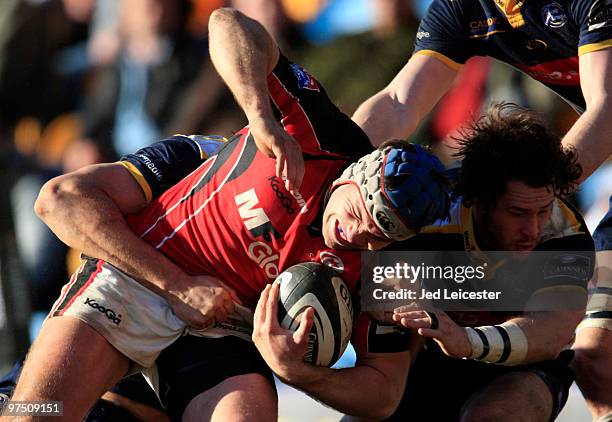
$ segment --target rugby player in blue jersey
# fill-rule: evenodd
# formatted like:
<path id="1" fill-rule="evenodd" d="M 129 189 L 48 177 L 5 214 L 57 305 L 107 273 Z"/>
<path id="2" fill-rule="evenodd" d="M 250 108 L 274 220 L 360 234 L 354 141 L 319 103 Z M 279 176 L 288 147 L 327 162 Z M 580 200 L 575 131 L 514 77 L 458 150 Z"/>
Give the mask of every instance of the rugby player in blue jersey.
<path id="1" fill-rule="evenodd" d="M 376 144 L 390 138 L 405 138 L 410 136 L 440 98 L 451 86 L 458 71 L 469 58 L 475 56 L 489 56 L 514 66 L 550 88 L 573 106 L 581 115 L 563 139 L 563 145 L 575 147 L 583 170 L 582 181 L 609 157 L 612 151 L 612 116 L 611 112 L 612 54 L 612 4 L 605 0 L 547 0 L 543 1 L 491 0 L 434 0 L 422 21 L 417 33 L 415 53 L 389 85 L 361 105 L 352 117 Z M 597 287 L 587 309 L 587 314 L 579 329 L 574 347 L 576 354 L 574 363 L 579 384 L 595 419 L 612 420 L 612 243 L 612 209 L 610 209 L 594 233 L 597 255 L 598 267 L 594 281 Z"/>

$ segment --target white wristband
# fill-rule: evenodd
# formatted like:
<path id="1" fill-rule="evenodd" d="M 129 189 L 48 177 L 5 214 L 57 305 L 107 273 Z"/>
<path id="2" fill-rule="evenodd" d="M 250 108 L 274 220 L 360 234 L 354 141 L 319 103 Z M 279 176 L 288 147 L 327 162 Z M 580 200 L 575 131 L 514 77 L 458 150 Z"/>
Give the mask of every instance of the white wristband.
<path id="1" fill-rule="evenodd" d="M 506 322 L 502 324 L 494 326 L 468 327 L 465 328 L 469 340 L 472 347 L 472 353 L 468 358 L 503 365 L 517 365 L 523 362 L 527 354 L 528 348 L 528 344 L 527 339 L 522 329 L 515 322 Z"/>

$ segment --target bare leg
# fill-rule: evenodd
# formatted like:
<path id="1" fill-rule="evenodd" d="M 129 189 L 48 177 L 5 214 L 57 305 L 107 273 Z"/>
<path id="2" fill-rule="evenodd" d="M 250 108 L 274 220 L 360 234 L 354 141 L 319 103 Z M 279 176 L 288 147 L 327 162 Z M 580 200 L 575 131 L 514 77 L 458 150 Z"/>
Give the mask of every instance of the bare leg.
<path id="1" fill-rule="evenodd" d="M 268 421 L 277 421 L 277 398 L 275 387 L 264 376 L 257 374 L 248 374 L 231 377 L 219 384 L 194 398 L 184 411 L 182 420 L 186 422 L 208 420 L 214 422 L 220 422 L 231 421 L 235 422 Z"/>
<path id="2" fill-rule="evenodd" d="M 576 380 L 586 400 L 589 409 L 595 421 L 612 411 L 612 361 L 612 332 L 606 329 L 598 328 L 583 328 L 579 330 L 574 348 L 576 355 L 573 366 L 576 372 Z"/>
<path id="3" fill-rule="evenodd" d="M 101 395 L 112 386 L 127 372 L 129 364 L 128 359 L 107 342 L 105 338 L 79 319 L 66 316 L 60 316 L 49 319 L 45 322 L 37 339 L 31 348 L 12 399 L 16 401 L 46 401 L 51 400 L 63 402 L 64 420 L 71 421 L 80 421 Z M 43 420 L 34 417 L 23 420 Z"/>
<path id="4" fill-rule="evenodd" d="M 587 313 L 594 312 L 602 318 L 585 319 L 580 325 L 573 348 L 576 354 L 573 365 L 576 372 L 576 380 L 585 398 L 594 420 L 598 420 L 604 416 L 612 413 L 612 354 L 612 318 L 605 318 L 608 314 L 612 317 L 612 309 L 607 309 L 612 306 L 612 251 L 597 252 L 597 269 L 594 279 L 597 289 L 589 302 Z"/>
<path id="5" fill-rule="evenodd" d="M 461 412 L 461 422 L 483 422 L 487 421 L 494 422 L 500 421 L 525 422 L 546 422 L 550 419 L 553 408 L 553 400 L 549 389 L 542 379 L 535 374 L 527 372 L 517 372 L 503 375 L 470 397 Z"/>

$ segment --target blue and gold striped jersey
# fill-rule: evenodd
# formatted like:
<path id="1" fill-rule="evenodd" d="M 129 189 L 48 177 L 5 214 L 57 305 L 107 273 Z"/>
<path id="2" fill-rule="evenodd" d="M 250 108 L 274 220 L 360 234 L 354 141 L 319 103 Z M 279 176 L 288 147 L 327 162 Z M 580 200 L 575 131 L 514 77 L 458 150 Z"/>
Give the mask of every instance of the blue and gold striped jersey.
<path id="1" fill-rule="evenodd" d="M 423 54 L 435 57 L 457 71 L 471 56 L 490 56 L 516 67 L 547 86 L 567 101 L 580 112 L 584 111 L 585 103 L 580 86 L 578 56 L 612 46 L 612 2 L 604 0 L 434 0 L 422 21 L 417 33 L 415 54 Z"/>
<path id="2" fill-rule="evenodd" d="M 129 171 L 141 187 L 148 202 L 159 196 L 197 168 L 211 156 L 215 154 L 227 141 L 224 137 L 215 135 L 204 136 L 200 135 L 175 135 L 169 138 L 159 141 L 141 149 L 134 153 L 123 156 L 119 162 Z"/>

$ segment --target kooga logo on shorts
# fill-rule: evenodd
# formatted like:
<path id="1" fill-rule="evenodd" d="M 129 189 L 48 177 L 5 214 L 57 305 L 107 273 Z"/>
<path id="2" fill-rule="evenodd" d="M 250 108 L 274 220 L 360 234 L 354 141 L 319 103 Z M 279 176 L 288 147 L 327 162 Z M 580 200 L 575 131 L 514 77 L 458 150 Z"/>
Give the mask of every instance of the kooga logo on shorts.
<path id="1" fill-rule="evenodd" d="M 111 321 L 118 326 L 121 322 L 122 315 L 118 314 L 113 310 L 105 307 L 97 303 L 94 299 L 86 298 L 84 303 L 89 306 L 103 314 Z"/>

